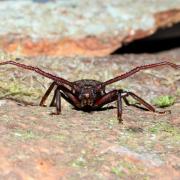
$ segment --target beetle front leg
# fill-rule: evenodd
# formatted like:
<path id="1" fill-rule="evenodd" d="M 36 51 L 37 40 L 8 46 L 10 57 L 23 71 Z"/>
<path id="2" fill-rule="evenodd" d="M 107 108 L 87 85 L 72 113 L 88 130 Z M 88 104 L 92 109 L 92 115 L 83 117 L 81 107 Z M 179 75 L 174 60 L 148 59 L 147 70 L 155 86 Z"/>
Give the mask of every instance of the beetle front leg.
<path id="1" fill-rule="evenodd" d="M 120 124 L 121 122 L 122 124 L 123 119 L 122 121 L 122 96 L 120 91 L 118 91 L 117 105 L 117 116 Z"/>
<path id="2" fill-rule="evenodd" d="M 56 101 L 56 93 L 54 92 L 54 94 L 52 99 L 50 105 L 49 105 L 50 107 L 55 107 L 56 106 L 55 101 Z M 56 91 L 56 90 L 55 90 Z"/>
<path id="3" fill-rule="evenodd" d="M 59 87 L 58 85 L 56 89 L 55 89 L 53 98 L 51 102 L 50 106 L 55 106 L 56 108 L 56 112 L 51 114 L 55 115 L 59 115 L 61 112 L 61 98 L 65 99 L 66 101 L 77 108 L 80 108 L 80 102 L 77 98 L 70 90 L 63 86 L 59 85 Z"/>
<path id="4" fill-rule="evenodd" d="M 53 89 L 56 84 L 56 82 L 53 82 L 49 87 L 45 93 L 43 97 L 42 97 L 39 105 L 42 106 L 46 106 L 45 103 L 46 100 Z"/>
<path id="5" fill-rule="evenodd" d="M 55 91 L 55 100 L 56 112 L 51 114 L 56 115 L 62 114 L 61 113 L 61 91 L 57 88 Z"/>
<path id="6" fill-rule="evenodd" d="M 119 123 L 122 123 L 123 119 L 122 121 L 122 91 L 120 90 L 114 90 L 106 94 L 99 99 L 95 102 L 95 107 L 96 109 L 103 106 L 116 100 L 117 100 L 117 117 L 119 121 Z"/>

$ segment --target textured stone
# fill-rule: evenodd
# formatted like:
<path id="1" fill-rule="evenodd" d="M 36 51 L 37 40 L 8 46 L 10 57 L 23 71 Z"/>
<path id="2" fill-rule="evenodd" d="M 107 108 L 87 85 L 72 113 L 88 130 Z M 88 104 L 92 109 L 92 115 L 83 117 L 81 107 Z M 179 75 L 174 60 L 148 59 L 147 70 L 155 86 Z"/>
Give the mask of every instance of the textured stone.
<path id="1" fill-rule="evenodd" d="M 0 112 L 0 179 L 39 179 L 47 180 L 62 179 L 90 179 L 94 180 L 109 179 L 171 179 L 176 180 L 180 179 L 180 158 L 179 154 L 180 140 L 180 118 L 178 118 L 180 113 L 180 71 L 167 67 L 156 68 L 149 70 L 142 71 L 133 76 L 118 82 L 111 86 L 107 87 L 107 90 L 118 88 L 126 89 L 135 93 L 149 102 L 156 96 L 165 95 L 170 95 L 176 98 L 176 102 L 171 106 L 166 108 L 166 110 L 172 110 L 171 114 L 161 114 L 161 115 L 123 104 L 123 114 L 124 124 L 119 124 L 116 117 L 116 108 L 110 108 L 105 110 L 89 113 L 75 110 L 66 102 L 62 99 L 62 114 L 58 116 L 49 115 L 56 110 L 54 107 L 39 107 L 38 104 L 43 94 L 48 87 L 51 81 L 35 73 L 10 65 L 0 67 Z M 21 60 L 22 63 L 37 66 L 42 69 L 72 81 L 84 78 L 92 78 L 97 80 L 104 81 L 117 75 L 127 71 L 139 65 L 159 62 L 169 57 L 173 63 L 180 64 L 180 49 L 175 49 L 167 52 L 152 54 L 127 55 L 92 58 L 88 57 L 84 58 L 70 58 L 34 57 Z M 53 92 L 46 102 L 48 106 L 50 102 L 53 94 Z M 116 103 L 111 103 L 109 106 L 116 107 Z M 158 108 L 162 112 L 164 109 Z"/>

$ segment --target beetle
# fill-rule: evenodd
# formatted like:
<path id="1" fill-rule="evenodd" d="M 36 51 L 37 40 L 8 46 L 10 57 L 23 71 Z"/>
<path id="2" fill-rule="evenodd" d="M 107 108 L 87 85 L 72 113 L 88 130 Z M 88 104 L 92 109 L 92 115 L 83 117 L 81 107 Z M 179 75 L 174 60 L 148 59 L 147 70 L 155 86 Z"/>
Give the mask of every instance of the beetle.
<path id="1" fill-rule="evenodd" d="M 3 62 L 0 62 L 0 65 L 4 65 L 9 64 L 13 65 L 29 70 L 33 71 L 39 74 L 52 80 L 53 81 L 45 93 L 40 102 L 39 106 L 45 106 L 45 102 L 49 95 L 55 86 L 54 94 L 50 106 L 56 106 L 56 112 L 52 114 L 59 115 L 61 112 L 61 98 L 63 98 L 77 109 L 84 111 L 92 111 L 97 110 L 101 108 L 105 105 L 114 101 L 117 101 L 117 117 L 120 123 L 122 123 L 122 99 L 127 105 L 131 105 L 126 97 L 130 96 L 141 104 L 145 106 L 148 110 L 154 112 L 163 113 L 167 111 L 159 112 L 155 108 L 140 97 L 135 94 L 135 93 L 121 89 L 115 89 L 108 92 L 105 91 L 106 86 L 121 80 L 129 77 L 140 71 L 161 66 L 170 66 L 175 69 L 180 69 L 180 65 L 175 64 L 167 61 L 164 61 L 157 63 L 138 66 L 129 71 L 125 73 L 108 80 L 104 82 L 99 81 L 90 79 L 84 79 L 71 82 L 65 79 L 44 71 L 40 68 L 16 62 L 17 61 L 7 61 Z"/>

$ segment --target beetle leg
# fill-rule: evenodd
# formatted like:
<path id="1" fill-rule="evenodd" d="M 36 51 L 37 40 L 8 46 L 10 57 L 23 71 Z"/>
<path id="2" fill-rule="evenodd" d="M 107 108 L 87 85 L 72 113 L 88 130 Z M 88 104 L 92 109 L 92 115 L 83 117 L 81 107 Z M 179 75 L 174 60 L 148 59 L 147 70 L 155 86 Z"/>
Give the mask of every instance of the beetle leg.
<path id="1" fill-rule="evenodd" d="M 95 101 L 95 105 L 94 105 L 96 109 L 103 106 L 116 100 L 117 98 L 117 90 L 112 90 L 114 91 L 111 91 L 107 93 Z"/>
<path id="2" fill-rule="evenodd" d="M 57 115 L 61 114 L 61 92 L 56 88 L 55 92 L 54 93 L 53 100 L 53 104 L 54 104 L 56 108 L 56 112 L 51 113 L 51 115 Z"/>
<path id="3" fill-rule="evenodd" d="M 63 86 L 59 85 L 59 87 L 58 85 L 56 89 L 55 89 L 53 98 L 51 102 L 50 106 L 54 106 L 55 104 L 56 109 L 56 113 L 51 113 L 54 115 L 59 115 L 61 112 L 61 97 L 63 98 L 72 105 L 76 107 L 76 108 L 80 108 L 80 102 L 74 94 L 67 88 Z"/>
<path id="4" fill-rule="evenodd" d="M 54 95 L 55 93 L 56 104 L 55 102 L 56 106 L 56 113 L 53 113 L 53 115 L 59 115 L 61 112 L 61 93 L 59 89 L 58 88 L 56 89 Z"/>
<path id="5" fill-rule="evenodd" d="M 77 102 L 78 103 L 80 102 L 74 97 L 70 94 L 71 93 L 63 89 L 63 91 L 61 93 L 61 95 L 63 98 L 64 99 L 71 104 L 71 105 L 76 106 Z M 56 107 L 56 91 L 59 91 L 57 90 L 61 91 L 61 89 L 59 89 L 57 88 L 54 93 L 54 95 L 52 100 L 50 104 L 50 107 Z"/>
<path id="6" fill-rule="evenodd" d="M 56 102 L 56 93 L 57 87 L 54 92 L 54 93 L 53 97 L 49 106 L 51 107 L 55 107 L 56 105 L 55 100 Z"/>
<path id="7" fill-rule="evenodd" d="M 122 121 L 122 95 L 120 91 L 118 91 L 117 105 L 117 116 L 120 124 L 121 122 L 122 124 L 123 119 Z"/>
<path id="8" fill-rule="evenodd" d="M 61 90 L 61 94 L 64 99 L 72 105 L 76 107 L 76 108 L 80 108 L 80 102 L 78 98 L 72 93 L 72 91 L 65 87 L 61 85 L 60 86 L 59 84 L 58 89 Z"/>
<path id="9" fill-rule="evenodd" d="M 96 110 L 99 107 L 101 107 L 116 100 L 117 100 L 117 117 L 120 123 L 123 121 L 122 118 L 122 91 L 120 90 L 115 90 L 111 91 L 103 96 L 97 100 L 96 99 L 95 106 Z"/>
<path id="10" fill-rule="evenodd" d="M 141 98 L 135 94 L 131 92 L 124 92 L 126 93 L 125 97 L 128 96 L 130 96 L 141 104 L 142 104 L 149 110 L 153 112 L 155 112 L 156 111 L 154 107 Z"/>
<path id="11" fill-rule="evenodd" d="M 123 97 L 124 100 L 127 105 L 130 105 L 127 99 L 125 98 L 128 96 L 130 96 L 141 104 L 145 106 L 149 111 L 155 112 L 161 114 L 168 112 L 171 112 L 169 111 L 158 111 L 151 105 L 141 98 L 135 94 L 131 92 L 125 92 L 127 91 L 124 92 L 125 94 Z"/>
<path id="12" fill-rule="evenodd" d="M 51 92 L 56 84 L 54 81 L 47 90 L 44 95 L 41 99 L 39 106 L 40 105 L 41 106 L 45 106 L 45 102 Z"/>
<path id="13" fill-rule="evenodd" d="M 57 105 L 55 104 L 56 98 L 55 94 L 54 92 L 53 99 L 52 98 L 51 102 L 49 106 L 51 107 L 55 107 Z"/>
<path id="14" fill-rule="evenodd" d="M 123 96 L 123 99 L 126 105 L 129 106 L 131 105 L 126 97 L 127 96 Z"/>

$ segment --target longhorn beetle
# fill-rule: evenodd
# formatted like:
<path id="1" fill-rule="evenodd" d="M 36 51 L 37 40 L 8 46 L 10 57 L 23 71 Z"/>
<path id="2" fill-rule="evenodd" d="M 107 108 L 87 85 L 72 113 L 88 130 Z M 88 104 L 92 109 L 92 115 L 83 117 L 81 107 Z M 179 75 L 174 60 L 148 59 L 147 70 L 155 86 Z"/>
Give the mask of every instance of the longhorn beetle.
<path id="1" fill-rule="evenodd" d="M 115 77 L 104 82 L 99 81 L 90 79 L 84 79 L 71 82 L 67 80 L 44 71 L 37 67 L 32 67 L 34 66 L 27 65 L 13 61 L 6 61 L 0 63 L 0 65 L 4 65 L 9 64 L 13 65 L 29 70 L 33 71 L 54 81 L 52 83 L 45 93 L 40 102 L 40 106 L 45 106 L 45 102 L 47 98 L 55 86 L 54 94 L 53 98 L 49 106 L 55 106 L 57 111 L 53 114 L 59 115 L 61 112 L 61 97 L 63 98 L 77 109 L 84 111 L 90 111 L 97 110 L 101 108 L 105 105 L 114 101 L 117 101 L 117 117 L 120 123 L 122 120 L 122 101 L 123 99 L 128 106 L 129 102 L 127 97 L 130 96 L 141 104 L 145 106 L 149 111 L 160 113 L 164 113 L 166 111 L 162 112 L 157 111 L 154 107 L 138 96 L 132 92 L 126 91 L 122 89 L 115 89 L 109 92 L 105 92 L 105 87 L 108 85 L 129 77 L 138 72 L 144 70 L 161 66 L 170 66 L 175 69 L 180 69 L 180 65 L 177 65 L 173 63 L 165 61 L 157 63 L 139 66 L 136 67 L 128 72 Z"/>

